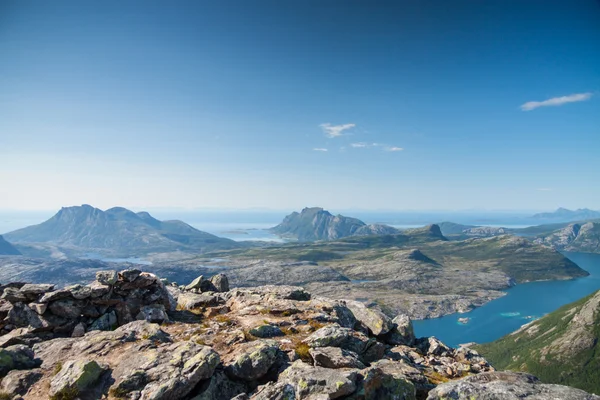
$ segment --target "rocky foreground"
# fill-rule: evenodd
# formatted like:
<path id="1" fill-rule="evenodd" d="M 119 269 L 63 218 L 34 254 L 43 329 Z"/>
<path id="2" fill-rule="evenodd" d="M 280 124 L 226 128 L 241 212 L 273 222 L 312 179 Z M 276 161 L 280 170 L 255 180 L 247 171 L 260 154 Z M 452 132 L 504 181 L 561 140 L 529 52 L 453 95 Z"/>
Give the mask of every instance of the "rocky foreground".
<path id="1" fill-rule="evenodd" d="M 299 399 L 596 399 L 600 397 L 565 386 L 543 384 L 531 375 L 497 371 L 475 351 L 467 348 L 451 349 L 435 338 L 415 338 L 410 319 L 403 314 L 391 319 L 380 311 L 355 301 L 335 300 L 314 296 L 298 286 L 266 286 L 229 290 L 228 278 L 220 273 L 209 280 L 199 277 L 187 286 L 169 284 L 152 274 L 134 270 L 99 271 L 95 282 L 58 289 L 49 284 L 11 283 L 0 287 L 0 329 L 0 399 L 196 399 L 254 399 L 258 400 Z"/>

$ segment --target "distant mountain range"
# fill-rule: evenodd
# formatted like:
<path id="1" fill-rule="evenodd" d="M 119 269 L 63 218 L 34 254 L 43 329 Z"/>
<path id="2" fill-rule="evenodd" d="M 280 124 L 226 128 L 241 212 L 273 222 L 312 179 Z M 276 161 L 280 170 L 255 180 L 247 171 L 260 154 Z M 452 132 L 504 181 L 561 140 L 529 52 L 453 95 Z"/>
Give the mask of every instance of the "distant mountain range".
<path id="1" fill-rule="evenodd" d="M 237 242 L 200 231 L 179 220 L 159 221 L 146 212 L 135 213 L 119 206 L 105 211 L 87 205 L 63 208 L 50 219 L 38 225 L 31 226 L 5 234 L 6 239 L 19 247 L 34 243 L 58 246 L 66 249 L 87 252 L 99 252 L 113 254 L 138 255 L 144 253 L 194 250 L 200 252 L 235 248 L 240 246 Z"/>
<path id="2" fill-rule="evenodd" d="M 292 238 L 300 241 L 333 240 L 351 236 L 363 236 L 393 234 L 401 232 L 390 226 L 379 224 L 367 224 L 358 219 L 339 215 L 334 216 L 329 212 L 319 207 L 312 207 L 310 208 L 304 208 L 300 213 L 295 212 L 285 217 L 283 222 L 269 230 L 283 237 Z"/>
<path id="3" fill-rule="evenodd" d="M 549 234 L 541 234 L 535 240 L 537 243 L 549 245 L 559 250 L 577 252 L 600 253 L 600 221 L 592 221 L 583 223 L 573 223 L 556 230 Z"/>
<path id="4" fill-rule="evenodd" d="M 0 255 L 19 255 L 21 254 L 18 249 L 16 249 L 13 245 L 8 242 L 0 235 Z"/>
<path id="5" fill-rule="evenodd" d="M 596 211 L 585 208 L 583 209 L 571 210 L 564 208 L 558 208 L 555 212 L 540 213 L 536 214 L 531 217 L 533 219 L 540 220 L 544 220 L 556 222 L 566 222 L 587 220 L 600 218 L 600 211 Z"/>
<path id="6" fill-rule="evenodd" d="M 595 393 L 600 393 L 600 377 L 598 373 L 600 366 L 600 314 L 598 310 L 600 303 L 600 291 L 573 303 L 566 305 L 547 315 L 494 342 L 479 346 L 475 348 L 497 368 L 528 372 L 536 375 L 545 382 L 572 386 Z"/>

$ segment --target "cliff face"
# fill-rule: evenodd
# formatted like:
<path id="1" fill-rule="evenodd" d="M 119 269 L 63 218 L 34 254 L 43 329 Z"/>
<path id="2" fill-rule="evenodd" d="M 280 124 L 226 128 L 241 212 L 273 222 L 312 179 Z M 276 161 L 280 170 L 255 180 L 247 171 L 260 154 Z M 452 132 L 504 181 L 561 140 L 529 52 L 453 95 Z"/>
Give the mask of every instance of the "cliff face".
<path id="1" fill-rule="evenodd" d="M 269 400 L 294 399 L 440 399 L 453 392 L 452 398 L 486 394 L 487 383 L 509 394 L 516 391 L 533 400 L 541 394 L 568 399 L 599 399 L 572 388 L 541 384 L 534 377 L 495 372 L 485 359 L 467 348 L 451 349 L 435 338 L 415 338 L 410 319 L 403 314 L 391 319 L 376 308 L 369 308 L 360 302 L 317 297 L 296 286 L 266 286 L 230 290 L 227 277 L 219 273 L 209 280 L 199 277 L 186 286 L 170 284 L 152 274 L 130 269 L 122 271 L 98 271 L 96 282 L 59 289 L 50 284 L 13 283 L 1 287 L 0 312 L 3 319 L 0 340 L 0 389 L 6 398 L 22 396 L 26 399 L 193 399 L 218 400 L 239 399 Z"/>
<path id="2" fill-rule="evenodd" d="M 559 250 L 578 252 L 600 253 L 600 222 L 588 222 L 586 223 L 577 223 L 571 224 L 548 235 L 540 237 L 535 242 L 549 245 Z"/>
<path id="3" fill-rule="evenodd" d="M 490 344 L 482 345 L 476 348 L 490 359 L 496 367 L 529 372 L 537 375 L 543 380 L 550 383 L 566 384 L 597 393 L 600 393 L 600 377 L 597 372 L 600 366 L 600 356 L 598 352 L 597 343 L 600 336 L 600 291 L 578 301 L 563 307 Z"/>

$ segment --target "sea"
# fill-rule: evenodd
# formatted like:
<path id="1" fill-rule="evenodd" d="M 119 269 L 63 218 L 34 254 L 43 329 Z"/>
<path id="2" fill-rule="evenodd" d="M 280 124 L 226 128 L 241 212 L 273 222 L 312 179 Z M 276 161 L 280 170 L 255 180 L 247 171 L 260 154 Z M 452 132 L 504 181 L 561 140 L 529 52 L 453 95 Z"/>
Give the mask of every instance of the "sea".
<path id="1" fill-rule="evenodd" d="M 419 336 L 435 336 L 447 344 L 452 346 L 472 342 L 483 343 L 495 340 L 556 309 L 600 289 L 600 254 L 564 253 L 569 258 L 591 274 L 587 277 L 564 281 L 550 281 L 521 284 L 506 290 L 506 295 L 468 313 L 450 315 L 440 318 L 418 321 L 414 321 L 415 333 Z M 179 219 L 200 230 L 238 241 L 261 241 L 284 242 L 281 238 L 271 233 L 268 229 L 278 224 L 290 212 L 284 211 L 158 211 L 150 211 L 154 217 L 162 220 L 171 219 Z M 520 228 L 533 225 L 526 218 L 526 214 L 508 213 L 460 213 L 358 212 L 347 211 L 342 214 L 359 218 L 368 223 L 385 223 L 401 229 L 417 228 L 430 223 L 445 221 L 476 225 L 499 226 L 510 228 Z M 0 232 L 4 233 L 27 226 L 40 223 L 54 215 L 52 211 L 25 212 L 21 211 L 0 211 Z M 128 259 L 110 259 L 110 261 L 124 261 L 146 263 L 141 258 Z M 92 253 L 89 258 L 96 258 Z"/>

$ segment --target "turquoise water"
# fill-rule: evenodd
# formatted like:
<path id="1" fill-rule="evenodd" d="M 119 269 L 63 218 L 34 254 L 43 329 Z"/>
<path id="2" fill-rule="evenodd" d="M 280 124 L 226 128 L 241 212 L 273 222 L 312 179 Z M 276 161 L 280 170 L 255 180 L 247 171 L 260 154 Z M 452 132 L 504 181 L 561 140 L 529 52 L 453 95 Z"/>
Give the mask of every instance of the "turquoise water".
<path id="1" fill-rule="evenodd" d="M 556 281 L 536 282 L 521 284 L 507 290 L 507 295 L 465 314 L 455 314 L 430 320 L 414 321 L 415 333 L 419 336 L 435 336 L 445 343 L 454 347 L 461 343 L 474 342 L 483 343 L 495 340 L 517 329 L 521 326 L 562 306 L 577 300 L 595 291 L 600 289 L 600 254 L 572 253 L 565 253 L 566 256 L 590 273 L 588 277 L 565 281 Z M 458 318 L 470 318 L 466 324 L 459 323 Z"/>

